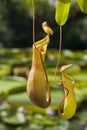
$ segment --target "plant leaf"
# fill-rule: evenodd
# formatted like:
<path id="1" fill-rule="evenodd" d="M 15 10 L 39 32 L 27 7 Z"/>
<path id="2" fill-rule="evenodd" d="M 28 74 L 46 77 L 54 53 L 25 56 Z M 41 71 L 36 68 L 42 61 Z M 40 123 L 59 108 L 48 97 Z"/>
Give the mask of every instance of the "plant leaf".
<path id="1" fill-rule="evenodd" d="M 65 24 L 68 18 L 70 7 L 70 0 L 58 0 L 56 8 L 55 17 L 56 22 L 61 26 Z"/>
<path id="2" fill-rule="evenodd" d="M 77 0 L 77 2 L 82 12 L 87 13 L 87 0 Z"/>

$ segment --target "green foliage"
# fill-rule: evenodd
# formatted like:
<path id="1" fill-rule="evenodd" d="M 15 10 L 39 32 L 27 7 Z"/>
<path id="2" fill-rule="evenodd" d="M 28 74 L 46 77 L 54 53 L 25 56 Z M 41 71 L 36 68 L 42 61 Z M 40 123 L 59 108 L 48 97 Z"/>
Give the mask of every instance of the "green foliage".
<path id="1" fill-rule="evenodd" d="M 68 18 L 70 7 L 70 0 L 58 0 L 58 3 L 57 4 L 55 18 L 57 23 L 61 26 L 65 24 Z"/>
<path id="2" fill-rule="evenodd" d="M 82 12 L 87 13 L 87 0 L 77 0 L 79 6 Z"/>
<path id="3" fill-rule="evenodd" d="M 55 16 L 56 22 L 61 26 L 65 24 L 68 18 L 69 14 L 71 1 L 69 0 L 58 0 L 56 7 Z M 82 12 L 87 13 L 87 0 L 77 0 L 77 2 Z"/>
<path id="4" fill-rule="evenodd" d="M 26 84 L 26 80 L 24 78 L 20 77 L 12 76 L 14 77 L 10 76 L 8 77 L 4 77 L 1 79 L 0 80 L 0 87 L 1 91 L 0 92 L 0 97 L 2 94 L 2 97 L 5 97 L 9 95 L 10 94 L 12 94 L 24 91 L 25 89 Z M 2 88 L 2 86 L 3 86 L 3 87 Z"/>
<path id="5" fill-rule="evenodd" d="M 0 3 L 0 47 L 27 47 L 32 46 L 32 5 L 31 0 L 25 0 L 27 1 L 21 0 L 9 0 L 9 2 L 6 1 L 8 0 L 1 0 Z M 63 48 L 66 49 L 70 49 L 74 50 L 79 49 L 83 49 L 87 48 L 87 41 L 86 34 L 87 30 L 86 29 L 87 23 L 85 19 L 86 19 L 86 15 L 82 13 L 79 9 L 77 5 L 73 0 L 72 3 L 69 15 L 69 20 L 67 16 L 67 18 L 68 20 L 63 29 L 64 41 Z M 58 37 L 59 29 L 56 23 L 54 18 L 55 10 L 55 6 L 54 6 L 47 0 L 35 0 L 35 15 L 36 19 L 35 26 L 35 36 L 36 40 L 41 39 L 43 36 L 44 38 L 44 33 L 42 30 L 41 26 L 42 22 L 46 20 L 51 27 L 53 27 L 54 33 L 53 37 L 51 39 L 51 44 L 48 46 L 54 48 L 58 48 L 59 39 Z M 60 13 L 61 12 L 58 12 L 58 16 Z M 75 42 L 77 44 L 72 44 Z M 53 2 L 55 3 L 54 0 Z"/>

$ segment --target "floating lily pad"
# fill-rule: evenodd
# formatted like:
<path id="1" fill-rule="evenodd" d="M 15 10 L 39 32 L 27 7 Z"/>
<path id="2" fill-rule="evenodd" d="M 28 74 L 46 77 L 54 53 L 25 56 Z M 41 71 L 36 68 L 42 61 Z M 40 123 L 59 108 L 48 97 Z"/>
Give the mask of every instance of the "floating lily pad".
<path id="1" fill-rule="evenodd" d="M 87 121 L 87 111 L 83 110 L 85 111 L 79 112 L 78 111 L 77 116 L 79 119 L 80 120 L 84 121 L 85 124 Z"/>
<path id="2" fill-rule="evenodd" d="M 20 92 L 22 93 L 18 93 L 13 95 L 9 95 L 6 99 L 6 101 L 10 104 L 17 106 L 23 106 L 31 111 L 38 113 L 45 113 L 45 109 L 40 108 L 33 104 L 29 98 L 28 97 L 27 92 Z"/>
<path id="3" fill-rule="evenodd" d="M 8 96 L 10 94 L 17 93 L 25 90 L 26 88 L 26 79 L 21 77 L 13 76 L 9 76 L 5 77 L 4 76 L 1 80 L 0 78 L 0 95 L 4 96 Z"/>
<path id="4" fill-rule="evenodd" d="M 20 65 L 24 64 L 29 63 L 30 60 L 27 58 L 25 51 L 25 48 L 24 50 L 20 49 L 3 49 L 5 50 L 1 51 L 0 56 L 0 63 L 12 65 L 11 66 L 18 65 L 22 64 Z"/>
<path id="5" fill-rule="evenodd" d="M 75 120 L 69 122 L 69 126 L 68 126 L 67 130 L 83 130 L 83 129 L 81 125 L 78 120 L 77 120 L 73 119 Z"/>
<path id="6" fill-rule="evenodd" d="M 12 70 L 11 66 L 4 64 L 0 64 L 0 77 L 7 76 L 5 75 L 10 75 Z"/>
<path id="7" fill-rule="evenodd" d="M 84 72 L 80 71 L 82 72 L 75 74 L 73 72 L 72 77 L 75 77 L 73 78 L 77 81 L 85 81 L 86 80 L 87 82 L 87 71 Z"/>
<path id="8" fill-rule="evenodd" d="M 79 89 L 87 87 L 87 81 L 85 80 L 83 81 L 79 80 L 81 81 L 76 81 L 75 86 L 77 88 L 81 88 Z"/>
<path id="9" fill-rule="evenodd" d="M 9 95 L 6 100 L 10 103 L 15 104 L 28 104 L 28 105 L 33 103 L 29 100 L 27 93 L 28 92 L 20 92 L 22 93 L 18 93 L 13 95 Z"/>
<path id="10" fill-rule="evenodd" d="M 62 53 L 66 58 L 71 58 L 71 59 L 75 57 L 75 53 L 73 51 L 69 50 L 63 50 Z"/>
<path id="11" fill-rule="evenodd" d="M 75 92 L 76 100 L 78 103 L 79 105 L 79 102 L 81 106 L 81 102 L 85 101 L 84 100 L 84 95 L 80 89 L 75 88 Z"/>
<path id="12" fill-rule="evenodd" d="M 21 125 L 25 123 L 26 121 L 25 117 L 20 115 L 22 117 L 18 118 L 20 117 L 16 114 L 18 113 L 8 113 L 8 115 L 2 118 L 2 121 L 7 124 L 14 125 Z"/>
<path id="13" fill-rule="evenodd" d="M 39 124 L 32 123 L 29 125 L 29 129 L 32 130 L 43 130 L 43 125 Z"/>

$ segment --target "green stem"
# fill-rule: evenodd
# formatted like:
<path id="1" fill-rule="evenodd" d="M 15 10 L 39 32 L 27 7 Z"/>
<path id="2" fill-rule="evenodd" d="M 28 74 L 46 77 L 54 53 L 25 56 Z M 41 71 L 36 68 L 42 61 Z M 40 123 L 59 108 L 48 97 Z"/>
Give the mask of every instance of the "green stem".
<path id="1" fill-rule="evenodd" d="M 57 51 L 59 51 L 58 55 L 56 68 L 55 74 L 55 78 L 56 84 L 57 82 L 59 85 L 59 81 L 57 81 L 56 76 L 57 78 L 57 74 L 59 71 L 59 66 L 58 68 L 60 61 L 60 56 L 62 45 L 62 26 L 60 26 L 60 37 L 59 50 Z"/>

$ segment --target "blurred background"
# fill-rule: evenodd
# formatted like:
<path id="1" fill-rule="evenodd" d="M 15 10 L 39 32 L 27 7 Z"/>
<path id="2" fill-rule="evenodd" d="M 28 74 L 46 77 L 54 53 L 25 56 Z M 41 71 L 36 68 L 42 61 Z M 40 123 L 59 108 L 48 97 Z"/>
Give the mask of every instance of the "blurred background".
<path id="1" fill-rule="evenodd" d="M 72 76 L 76 83 L 75 86 L 75 94 L 77 102 L 77 110 L 75 115 L 72 119 L 68 120 L 64 120 L 59 117 L 57 112 L 58 104 L 63 97 L 64 93 L 63 89 L 56 85 L 54 79 L 55 69 L 57 61 L 58 54 L 59 40 L 59 27 L 55 21 L 55 7 L 57 0 L 35 0 L 35 15 L 36 19 L 35 24 L 35 35 L 36 41 L 42 39 L 45 35 L 43 31 L 41 26 L 43 21 L 47 21 L 54 31 L 54 35 L 51 38 L 51 42 L 49 45 L 48 50 L 46 56 L 45 64 L 47 69 L 47 72 L 51 90 L 52 102 L 50 106 L 46 109 L 41 109 L 35 106 L 30 100 L 27 95 L 26 90 L 27 79 L 29 71 L 31 67 L 32 57 L 32 17 L 32 0 L 0 0 L 0 130 L 52 130 L 87 130 L 87 14 L 82 13 L 79 8 L 76 2 L 73 0 L 70 11 L 69 18 L 67 22 L 63 28 L 63 41 L 61 54 L 60 59 L 60 66 L 67 64 L 73 64 L 73 66 L 67 70 L 67 73 Z M 58 75 L 58 79 L 62 78 L 60 72 Z"/>
<path id="2" fill-rule="evenodd" d="M 18 48 L 31 47 L 32 45 L 32 4 L 31 0 L 1 0 L 0 3 L 0 46 L 3 47 L 10 47 L 10 48 L 14 47 Z M 66 49 L 70 49 L 74 50 L 79 49 L 87 49 L 87 15 L 81 12 L 76 2 L 74 1 L 73 0 L 69 16 L 69 18 L 66 24 L 64 25 L 63 30 L 63 43 L 64 41 L 63 48 Z M 36 40 L 37 40 L 43 37 L 44 34 L 42 30 L 41 25 L 43 21 L 47 21 L 49 25 L 53 28 L 54 32 L 54 34 L 51 41 L 50 47 L 54 48 L 58 48 L 59 36 L 59 28 L 55 21 L 55 9 L 56 1 L 58 0 L 51 1 L 53 0 L 36 0 L 35 3 L 35 15 L 36 19 L 35 26 Z"/>

